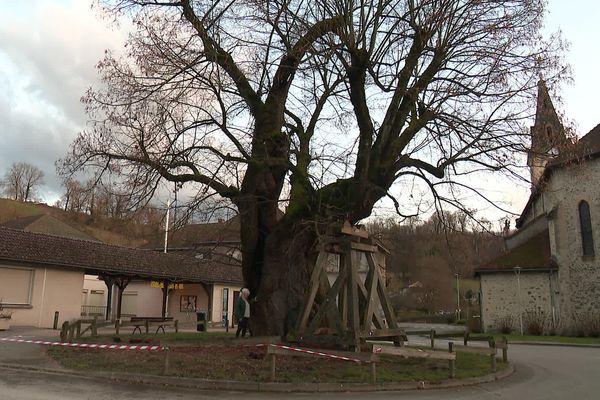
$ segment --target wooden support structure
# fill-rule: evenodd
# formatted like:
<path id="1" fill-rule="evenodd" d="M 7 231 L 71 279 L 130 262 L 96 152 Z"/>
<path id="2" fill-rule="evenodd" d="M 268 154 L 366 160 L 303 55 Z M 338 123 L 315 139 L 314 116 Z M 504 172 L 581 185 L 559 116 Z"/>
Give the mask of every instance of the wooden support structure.
<path id="1" fill-rule="evenodd" d="M 380 272 L 375 257 L 379 249 L 365 230 L 350 226 L 347 222 L 342 228 L 340 233 L 322 240 L 315 264 L 311 274 L 307 295 L 296 324 L 297 336 L 311 335 L 319 328 L 328 328 L 353 346 L 356 352 L 360 351 L 361 344 L 367 339 L 381 339 L 392 340 L 396 346 L 402 346 L 406 338 L 404 331 L 398 328 L 396 318 L 386 291 L 385 282 Z M 327 268 L 330 254 L 338 254 L 337 276 L 332 285 L 329 281 Z M 366 275 L 361 276 L 362 271 L 366 270 Z"/>

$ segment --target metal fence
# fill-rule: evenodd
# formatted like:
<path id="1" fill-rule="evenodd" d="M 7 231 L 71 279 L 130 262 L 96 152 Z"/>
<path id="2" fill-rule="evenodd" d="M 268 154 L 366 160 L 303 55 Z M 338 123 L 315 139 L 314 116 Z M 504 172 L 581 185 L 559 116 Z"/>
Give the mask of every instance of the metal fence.
<path id="1" fill-rule="evenodd" d="M 106 306 L 100 306 L 82 305 L 81 308 L 81 316 L 102 316 L 106 314 Z"/>

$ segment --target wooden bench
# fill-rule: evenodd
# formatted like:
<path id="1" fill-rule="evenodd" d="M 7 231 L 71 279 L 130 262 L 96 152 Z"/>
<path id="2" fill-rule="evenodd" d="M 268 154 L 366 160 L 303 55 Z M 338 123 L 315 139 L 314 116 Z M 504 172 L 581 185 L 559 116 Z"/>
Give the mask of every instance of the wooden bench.
<path id="1" fill-rule="evenodd" d="M 140 334 L 142 334 L 141 326 L 144 326 L 147 335 L 149 332 L 149 328 L 151 323 L 158 323 L 158 325 L 155 333 L 158 333 L 160 329 L 164 334 L 165 332 L 164 327 L 174 324 L 177 331 L 177 326 L 176 321 L 173 320 L 173 317 L 132 317 L 130 321 L 131 325 L 135 327 L 134 328 L 132 335 L 139 330 Z"/>

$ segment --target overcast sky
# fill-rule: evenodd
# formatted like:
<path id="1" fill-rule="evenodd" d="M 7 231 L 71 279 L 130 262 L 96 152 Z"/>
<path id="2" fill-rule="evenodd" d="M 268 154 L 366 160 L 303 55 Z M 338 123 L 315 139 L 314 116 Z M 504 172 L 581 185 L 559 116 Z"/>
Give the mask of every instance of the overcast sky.
<path id="1" fill-rule="evenodd" d="M 96 81 L 95 65 L 106 49 L 117 50 L 123 45 L 125 35 L 97 16 L 87 0 L 0 0 L 0 177 L 10 164 L 17 161 L 29 162 L 43 169 L 46 174 L 46 186 L 43 193 L 45 201 L 52 203 L 59 197 L 62 189 L 55 173 L 54 162 L 65 154 L 73 138 L 85 125 L 86 118 L 79 100 L 86 89 Z M 600 26 L 596 23 L 600 17 L 600 3 L 592 0 L 550 0 L 546 31 L 551 32 L 561 29 L 565 38 L 572 43 L 567 57 L 573 68 L 575 83 L 562 88 L 563 103 L 560 107 L 567 117 L 575 122 L 580 136 L 586 133 L 600 122 L 596 93 L 600 93 L 600 81 L 596 70 L 600 62 Z M 519 212 L 528 197 L 527 186 L 503 191 L 499 195 L 514 212 Z"/>

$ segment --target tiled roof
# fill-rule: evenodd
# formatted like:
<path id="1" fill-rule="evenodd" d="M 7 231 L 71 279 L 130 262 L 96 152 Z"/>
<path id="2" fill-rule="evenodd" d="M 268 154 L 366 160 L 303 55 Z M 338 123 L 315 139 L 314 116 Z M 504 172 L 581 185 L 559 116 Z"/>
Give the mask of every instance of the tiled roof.
<path id="1" fill-rule="evenodd" d="M 551 255 L 550 249 L 549 234 L 548 230 L 544 230 L 524 243 L 518 246 L 506 253 L 501 255 L 493 260 L 475 269 L 475 274 L 490 272 L 512 272 L 517 266 L 524 270 L 546 270 L 557 269 L 558 265 Z"/>
<path id="2" fill-rule="evenodd" d="M 199 224 L 189 224 L 182 227 L 169 233 L 168 244 L 168 248 L 190 248 L 200 244 L 240 243 L 240 224 L 239 217 L 237 216 L 223 222 Z M 150 249 L 162 249 L 164 246 L 164 232 L 153 238 L 141 248 Z"/>
<path id="3" fill-rule="evenodd" d="M 95 274 L 101 272 L 126 275 L 134 277 L 210 283 L 231 283 L 242 284 L 243 280 L 241 268 L 210 261 L 202 261 L 191 258 L 145 250 L 127 248 L 89 241 L 22 231 L 0 227 L 0 260 L 58 266 L 79 269 Z"/>

